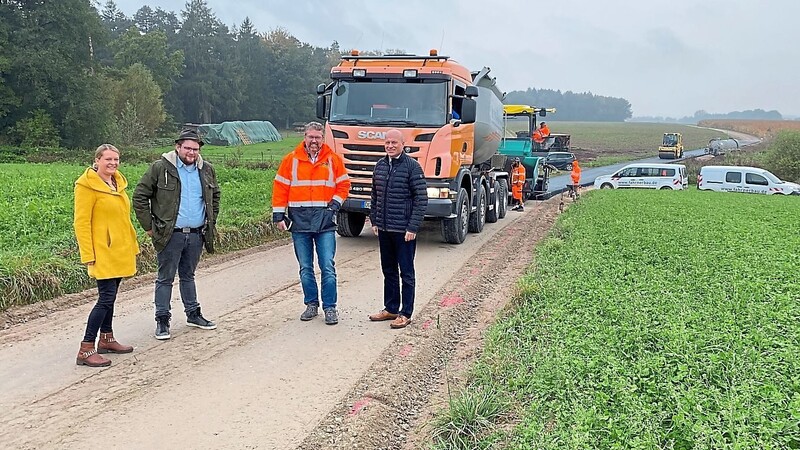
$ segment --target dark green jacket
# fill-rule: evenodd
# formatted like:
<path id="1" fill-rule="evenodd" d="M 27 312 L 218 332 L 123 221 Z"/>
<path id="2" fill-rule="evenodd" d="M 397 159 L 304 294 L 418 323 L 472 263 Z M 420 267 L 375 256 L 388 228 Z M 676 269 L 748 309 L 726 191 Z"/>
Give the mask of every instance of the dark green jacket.
<path id="1" fill-rule="evenodd" d="M 177 152 L 171 151 L 163 154 L 162 158 L 151 165 L 137 185 L 133 194 L 133 207 L 137 220 L 145 231 L 152 230 L 153 247 L 158 251 L 164 250 L 172 235 L 178 214 L 181 192 L 181 184 L 177 169 Z M 206 162 L 199 155 L 196 163 L 200 177 L 205 208 L 206 222 L 203 235 L 205 247 L 208 252 L 213 253 L 216 233 L 216 221 L 219 213 L 220 191 L 216 178 L 215 171 L 210 163 Z"/>

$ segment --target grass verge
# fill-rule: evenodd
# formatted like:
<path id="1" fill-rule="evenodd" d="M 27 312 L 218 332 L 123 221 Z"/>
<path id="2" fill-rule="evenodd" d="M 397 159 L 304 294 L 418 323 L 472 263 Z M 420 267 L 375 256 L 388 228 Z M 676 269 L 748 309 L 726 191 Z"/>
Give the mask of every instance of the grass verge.
<path id="1" fill-rule="evenodd" d="M 682 192 L 642 191 L 593 191 L 563 214 L 551 236 L 537 248 L 536 265 L 519 281 L 520 296 L 488 334 L 485 352 L 474 369 L 470 391 L 495 393 L 495 401 L 509 406 L 470 443 L 459 447 L 432 444 L 438 448 L 485 448 L 492 445 L 514 449 L 627 448 L 656 449 L 799 448 L 800 442 L 800 282 L 798 278 L 800 238 L 796 231 L 800 210 L 797 197 L 739 195 L 691 190 Z M 442 422 L 436 432 L 441 436 L 453 426 Z"/>

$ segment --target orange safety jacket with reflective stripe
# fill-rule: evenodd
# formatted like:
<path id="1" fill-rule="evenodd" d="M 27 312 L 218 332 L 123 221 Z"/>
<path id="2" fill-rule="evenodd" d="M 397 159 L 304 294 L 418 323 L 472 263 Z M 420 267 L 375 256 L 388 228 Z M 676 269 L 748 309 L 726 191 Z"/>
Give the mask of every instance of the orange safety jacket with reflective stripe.
<path id="1" fill-rule="evenodd" d="M 291 232 L 321 232 L 337 228 L 332 213 L 329 218 L 324 212 L 335 213 L 347 198 L 350 187 L 350 180 L 342 159 L 326 144 L 322 144 L 316 161 L 312 163 L 305 149 L 303 141 L 292 152 L 285 156 L 279 167 L 274 181 L 272 198 L 273 222 L 282 221 L 287 214 L 293 223 Z"/>
<path id="2" fill-rule="evenodd" d="M 540 144 L 544 142 L 544 137 L 541 132 L 540 129 L 536 129 L 533 134 L 531 139 L 535 142 Z"/>
<path id="3" fill-rule="evenodd" d="M 518 166 L 512 169 L 511 184 L 512 182 L 512 196 L 514 199 L 521 200 L 522 198 L 522 193 L 526 177 L 526 173 L 525 168 L 521 163 Z"/>
<path id="4" fill-rule="evenodd" d="M 576 185 L 580 184 L 581 173 L 581 169 L 579 166 L 577 161 L 573 161 L 573 166 L 571 170 L 571 179 L 573 184 Z"/>
<path id="5" fill-rule="evenodd" d="M 551 134 L 548 126 L 546 124 L 542 126 L 541 126 L 539 131 L 540 131 L 541 136 L 544 138 L 548 137 Z"/>

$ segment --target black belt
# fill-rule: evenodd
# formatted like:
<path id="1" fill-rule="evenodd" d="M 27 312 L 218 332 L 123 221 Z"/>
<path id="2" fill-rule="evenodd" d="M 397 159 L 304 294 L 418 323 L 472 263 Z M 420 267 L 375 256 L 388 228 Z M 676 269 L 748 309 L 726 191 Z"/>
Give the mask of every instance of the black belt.
<path id="1" fill-rule="evenodd" d="M 172 231 L 188 234 L 189 233 L 199 233 L 202 231 L 202 227 L 194 228 L 186 227 L 182 227 L 184 228 L 176 228 Z"/>

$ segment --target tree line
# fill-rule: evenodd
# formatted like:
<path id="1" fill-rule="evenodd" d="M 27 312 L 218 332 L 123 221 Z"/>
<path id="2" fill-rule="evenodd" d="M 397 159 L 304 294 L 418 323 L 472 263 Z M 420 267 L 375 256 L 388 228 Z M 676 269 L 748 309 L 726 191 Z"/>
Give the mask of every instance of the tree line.
<path id="1" fill-rule="evenodd" d="M 702 120 L 714 120 L 718 119 L 729 120 L 783 120 L 782 114 L 776 110 L 766 111 L 762 109 L 753 109 L 755 110 L 734 111 L 727 113 L 709 113 L 704 110 L 699 110 L 695 112 L 693 116 L 686 116 L 679 118 L 656 116 L 641 116 L 632 118 L 631 121 L 638 122 L 658 122 L 679 123 L 696 124 Z"/>
<path id="2" fill-rule="evenodd" d="M 314 118 L 315 86 L 329 79 L 330 67 L 341 58 L 335 41 L 328 47 L 317 47 L 301 42 L 282 27 L 260 33 L 248 18 L 231 30 L 219 20 L 204 0 L 189 0 L 180 14 L 143 5 L 131 18 L 123 14 L 112 0 L 107 1 L 99 11 L 90 0 L 0 0 L 0 142 L 28 146 L 91 147 L 106 141 L 133 144 L 175 129 L 183 123 L 213 123 L 229 120 L 269 120 L 279 127 Z"/>
<path id="3" fill-rule="evenodd" d="M 570 91 L 561 92 L 560 90 L 530 88 L 525 91 L 512 91 L 506 94 L 505 104 L 524 104 L 548 108 L 556 108 L 557 112 L 551 120 L 578 121 L 621 122 L 632 117 L 631 105 L 626 99 L 596 95 L 590 92 L 578 93 Z"/>
<path id="4" fill-rule="evenodd" d="M 129 18 L 110 0 L 96 8 L 94 0 L 0 0 L 0 144 L 40 147 L 90 148 L 103 141 L 132 145 L 175 131 L 183 123 L 215 123 L 227 120 L 268 120 L 280 128 L 314 118 L 315 85 L 329 81 L 329 70 L 342 56 L 336 40 L 327 47 L 318 47 L 298 41 L 288 30 L 278 27 L 265 32 L 258 31 L 249 18 L 230 29 L 218 19 L 205 0 L 188 0 L 180 13 L 143 6 Z M 507 102 L 559 108 L 558 120 L 620 121 L 630 117 L 630 105 L 626 100 L 583 93 L 530 89 L 508 93 Z"/>

